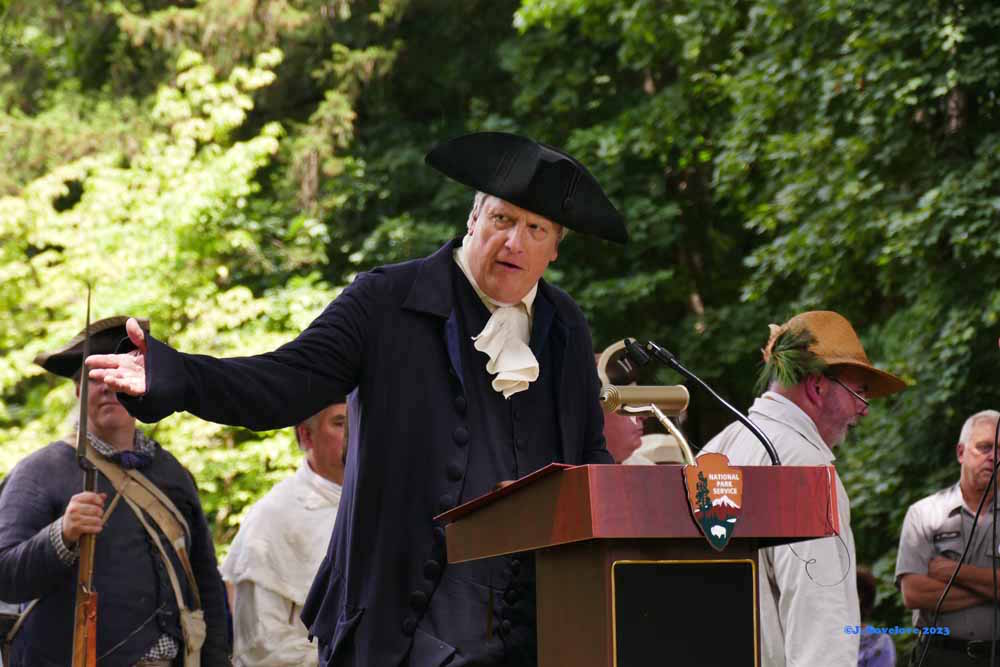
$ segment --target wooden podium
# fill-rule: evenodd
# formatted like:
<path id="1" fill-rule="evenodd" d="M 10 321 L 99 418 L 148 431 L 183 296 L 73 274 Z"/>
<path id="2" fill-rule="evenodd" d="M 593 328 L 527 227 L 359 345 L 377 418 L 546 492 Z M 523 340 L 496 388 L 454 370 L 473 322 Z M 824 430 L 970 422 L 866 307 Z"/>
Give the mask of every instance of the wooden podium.
<path id="1" fill-rule="evenodd" d="M 497 491 L 464 504 L 437 517 L 446 527 L 448 561 L 452 563 L 529 551 L 535 552 L 539 667 L 640 667 L 644 665 L 759 666 L 759 609 L 756 568 L 758 548 L 838 534 L 839 526 L 833 467 L 743 467 L 742 510 L 726 549 L 717 552 L 701 533 L 690 512 L 680 465 L 641 466 L 593 465 L 574 467 L 554 463 Z"/>

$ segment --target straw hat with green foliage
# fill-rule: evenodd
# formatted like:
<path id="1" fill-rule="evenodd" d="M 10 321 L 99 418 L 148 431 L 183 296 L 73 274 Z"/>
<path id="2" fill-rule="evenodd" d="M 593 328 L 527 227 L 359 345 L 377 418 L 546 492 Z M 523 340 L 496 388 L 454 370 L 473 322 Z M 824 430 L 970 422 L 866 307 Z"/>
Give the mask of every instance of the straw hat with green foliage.
<path id="1" fill-rule="evenodd" d="M 759 394 L 775 381 L 785 387 L 793 386 L 809 376 L 827 373 L 839 367 L 847 366 L 860 370 L 866 376 L 869 396 L 873 398 L 887 396 L 906 388 L 905 382 L 896 376 L 875 367 L 868 358 L 855 331 L 847 319 L 833 311 L 810 311 L 795 316 L 783 325 L 770 325 L 771 335 L 763 351 L 764 366 L 758 379 L 757 388 Z"/>

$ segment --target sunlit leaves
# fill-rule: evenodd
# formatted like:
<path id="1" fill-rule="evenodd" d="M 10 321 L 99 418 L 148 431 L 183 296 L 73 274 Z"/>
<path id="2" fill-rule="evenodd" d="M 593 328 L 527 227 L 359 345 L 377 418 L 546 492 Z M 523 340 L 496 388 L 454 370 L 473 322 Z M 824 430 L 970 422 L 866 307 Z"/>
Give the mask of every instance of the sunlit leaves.
<path id="1" fill-rule="evenodd" d="M 243 125 L 252 106 L 250 91 L 270 78 L 259 69 L 244 69 L 223 80 L 195 54 L 184 55 L 175 84 L 160 87 L 152 116 L 158 129 L 142 140 L 142 148 L 123 166 L 120 155 L 108 151 L 70 162 L 29 183 L 20 196 L 0 199 L 0 236 L 4 241 L 0 299 L 9 315 L 0 328 L 4 352 L 0 359 L 0 434 L 6 445 L 0 452 L 0 469 L 5 470 L 27 452 L 63 434 L 62 422 L 72 405 L 72 387 L 42 373 L 31 361 L 38 352 L 59 346 L 81 328 L 86 281 L 94 285 L 94 319 L 119 313 L 150 316 L 153 334 L 182 348 L 223 355 L 251 354 L 279 346 L 316 315 L 329 298 L 330 289 L 311 272 L 260 295 L 245 284 L 229 284 L 230 266 L 238 267 L 244 281 L 253 269 L 265 274 L 285 269 L 283 253 L 263 241 L 276 230 L 258 223 L 243 225 L 242 212 L 260 188 L 255 176 L 274 159 L 284 132 L 278 123 L 263 124 L 258 133 L 236 142 L 229 139 L 233 130 Z M 225 526 L 233 509 L 227 496 L 238 488 L 248 497 L 260 492 L 262 480 L 286 475 L 296 458 L 287 434 L 256 436 L 178 415 L 155 427 L 155 434 L 193 470 L 202 487 L 204 505 Z M 260 441 L 248 454 L 238 449 L 241 440 Z M 259 471 L 244 480 L 238 474 L 255 463 Z M 322 226 L 312 222 L 300 226 L 322 235 Z M 79 190 L 67 206 L 55 205 Z M 277 53 L 257 61 L 277 63 Z"/>

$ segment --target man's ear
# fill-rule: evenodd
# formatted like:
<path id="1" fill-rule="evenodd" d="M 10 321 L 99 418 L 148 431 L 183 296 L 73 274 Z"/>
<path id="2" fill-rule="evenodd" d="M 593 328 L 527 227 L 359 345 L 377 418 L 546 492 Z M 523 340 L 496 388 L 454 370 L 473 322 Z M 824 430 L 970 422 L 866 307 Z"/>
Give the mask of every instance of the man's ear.
<path id="1" fill-rule="evenodd" d="M 311 432 L 308 426 L 304 422 L 299 424 L 295 428 L 301 450 L 305 451 L 313 448 L 314 445 Z"/>
<path id="2" fill-rule="evenodd" d="M 964 452 L 965 447 L 963 443 L 959 442 L 956 446 L 956 453 L 957 461 L 961 464 L 963 460 Z"/>
<path id="3" fill-rule="evenodd" d="M 824 395 L 824 390 L 821 376 L 817 375 L 809 375 L 803 381 L 804 389 L 807 400 L 812 404 L 822 406 Z"/>

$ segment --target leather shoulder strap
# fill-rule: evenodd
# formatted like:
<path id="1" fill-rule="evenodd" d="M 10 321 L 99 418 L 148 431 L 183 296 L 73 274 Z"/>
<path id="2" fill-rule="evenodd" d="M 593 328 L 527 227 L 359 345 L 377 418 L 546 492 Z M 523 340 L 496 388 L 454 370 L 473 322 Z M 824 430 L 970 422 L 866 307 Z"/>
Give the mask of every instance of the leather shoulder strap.
<path id="1" fill-rule="evenodd" d="M 126 499 L 134 511 L 138 509 L 137 515 L 147 530 L 151 529 L 141 512 L 148 515 L 168 539 L 181 564 L 195 600 L 195 609 L 201 609 L 200 594 L 188 554 L 187 544 L 190 539 L 190 530 L 183 516 L 170 499 L 144 475 L 134 470 L 126 471 L 120 466 L 88 449 L 87 457 L 110 482 L 117 492 Z M 154 541 L 160 546 L 165 565 L 173 577 L 173 566 L 155 535 Z"/>
<path id="2" fill-rule="evenodd" d="M 176 600 L 179 610 L 187 609 L 175 570 L 171 563 L 169 558 L 156 531 L 152 528 L 146 520 L 142 509 L 125 494 L 125 501 L 133 511 L 150 536 L 158 550 L 165 565 Z M 200 604 L 197 600 L 197 587 L 194 588 L 196 599 L 196 608 L 200 608 Z"/>
<path id="3" fill-rule="evenodd" d="M 190 529 L 184 516 L 169 497 L 164 493 L 157 486 L 138 470 L 133 469 L 125 471 L 127 475 L 139 483 L 169 511 L 184 530 L 186 538 L 190 541 L 191 537 L 190 533 Z"/>

